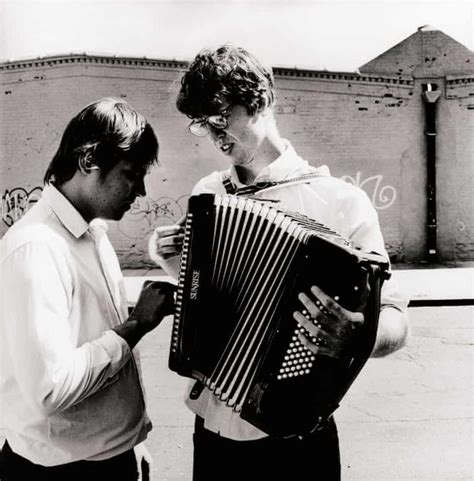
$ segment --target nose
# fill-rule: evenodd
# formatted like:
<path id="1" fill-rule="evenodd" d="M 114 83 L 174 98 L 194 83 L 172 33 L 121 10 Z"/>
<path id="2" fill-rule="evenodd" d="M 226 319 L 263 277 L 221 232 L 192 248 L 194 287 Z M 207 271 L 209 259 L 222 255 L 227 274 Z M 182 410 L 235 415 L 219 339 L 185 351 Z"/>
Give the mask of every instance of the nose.
<path id="1" fill-rule="evenodd" d="M 209 124 L 207 124 L 208 133 L 211 140 L 214 142 L 219 139 L 223 137 L 225 134 L 224 130 L 220 129 L 218 129 Z"/>
<path id="2" fill-rule="evenodd" d="M 135 192 L 137 196 L 142 197 L 146 195 L 146 189 L 145 185 L 144 178 L 140 178 L 135 185 Z"/>

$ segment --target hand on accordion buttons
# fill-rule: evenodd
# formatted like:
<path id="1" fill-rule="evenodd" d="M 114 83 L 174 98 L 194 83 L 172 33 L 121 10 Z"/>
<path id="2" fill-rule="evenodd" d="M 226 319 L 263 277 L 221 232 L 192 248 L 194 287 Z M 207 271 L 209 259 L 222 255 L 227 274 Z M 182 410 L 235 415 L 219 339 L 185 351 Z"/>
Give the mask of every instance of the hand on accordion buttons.
<path id="1" fill-rule="evenodd" d="M 317 287 L 313 286 L 310 293 L 300 293 L 298 297 L 303 306 L 302 310 L 294 312 L 293 317 L 306 332 L 298 334 L 300 342 L 314 353 L 329 356 L 335 358 L 339 358 L 343 355 L 346 348 L 354 339 L 359 327 L 364 323 L 364 317 L 362 313 L 349 311 L 345 309 L 334 300 Z"/>
<path id="2" fill-rule="evenodd" d="M 152 260 L 158 263 L 162 260 L 168 259 L 180 254 L 182 249 L 184 234 L 184 225 L 185 217 L 183 217 L 175 225 L 161 226 L 156 228 L 149 240 L 149 254 Z"/>
<path id="3" fill-rule="evenodd" d="M 171 283 L 160 281 L 151 281 L 144 284 L 138 300 L 132 313 L 129 319 L 135 319 L 139 325 L 142 332 L 149 332 L 157 326 L 165 316 L 172 314 L 174 310 L 174 294 L 176 287 Z"/>

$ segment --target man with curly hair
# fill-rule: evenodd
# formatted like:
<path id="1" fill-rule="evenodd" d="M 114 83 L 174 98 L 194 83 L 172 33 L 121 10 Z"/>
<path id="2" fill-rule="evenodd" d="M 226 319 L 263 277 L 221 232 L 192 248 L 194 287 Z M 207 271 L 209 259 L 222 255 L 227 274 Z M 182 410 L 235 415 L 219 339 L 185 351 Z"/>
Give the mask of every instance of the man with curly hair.
<path id="1" fill-rule="evenodd" d="M 277 199 L 284 208 L 304 214 L 319 221 L 359 245 L 366 251 L 375 251 L 387 256 L 376 213 L 368 198 L 362 190 L 331 176 L 326 166 L 315 168 L 297 154 L 290 142 L 282 138 L 277 128 L 274 111 L 275 91 L 273 73 L 246 50 L 228 44 L 213 51 L 205 50 L 198 54 L 183 76 L 177 102 L 178 109 L 192 119 L 188 130 L 199 138 L 206 136 L 227 159 L 230 165 L 226 171 L 212 173 L 199 181 L 191 193 L 232 193 L 241 188 L 257 186 L 261 183 L 281 181 L 311 174 L 315 177 L 312 182 L 288 184 L 270 192 L 256 188 L 254 195 L 258 198 Z M 332 481 L 340 479 L 340 461 L 337 431 L 334 419 L 330 418 L 324 428 L 305 436 L 282 439 L 267 435 L 242 419 L 205 388 L 197 399 L 187 397 L 186 404 L 196 415 L 194 439 L 194 481 L 222 480 L 305 479 Z M 361 313 L 348 311 L 314 285 L 310 292 L 300 294 L 301 310 L 293 315 L 312 335 L 323 340 L 323 345 L 307 344 L 311 351 L 340 358 L 342 345 L 351 342 L 354 330 L 364 319 Z M 392 281 L 384 284 L 378 333 L 372 356 L 383 356 L 397 350 L 404 344 L 407 334 L 406 301 L 399 295 Z M 175 225 L 157 228 L 150 240 L 150 255 L 170 274 L 177 275 L 183 238 L 183 226 Z M 320 323 L 318 328 L 306 321 L 302 313 L 305 308 Z M 316 306 L 317 301 L 325 307 L 330 315 L 325 315 Z"/>

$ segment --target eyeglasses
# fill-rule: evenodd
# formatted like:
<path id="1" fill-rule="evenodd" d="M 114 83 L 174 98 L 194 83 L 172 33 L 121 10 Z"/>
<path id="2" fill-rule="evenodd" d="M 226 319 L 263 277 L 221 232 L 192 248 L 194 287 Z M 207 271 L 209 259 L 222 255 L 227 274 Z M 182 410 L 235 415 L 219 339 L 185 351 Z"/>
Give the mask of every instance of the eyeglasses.
<path id="1" fill-rule="evenodd" d="M 228 119 L 231 113 L 231 104 L 218 114 L 205 117 L 199 119 L 195 119 L 189 124 L 188 129 L 192 134 L 198 137 L 205 137 L 209 132 L 209 125 L 214 128 L 220 130 L 226 129 L 228 126 Z"/>

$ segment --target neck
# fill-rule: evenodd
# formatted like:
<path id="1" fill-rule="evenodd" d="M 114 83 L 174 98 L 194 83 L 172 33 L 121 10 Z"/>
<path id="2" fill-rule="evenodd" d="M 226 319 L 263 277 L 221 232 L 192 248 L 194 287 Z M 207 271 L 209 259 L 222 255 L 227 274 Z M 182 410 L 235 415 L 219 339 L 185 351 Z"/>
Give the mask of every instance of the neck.
<path id="1" fill-rule="evenodd" d="M 276 135 L 274 138 L 267 138 L 263 143 L 261 147 L 252 160 L 252 161 L 244 165 L 235 165 L 234 167 L 240 182 L 247 185 L 251 184 L 262 170 L 273 162 L 279 157 L 280 157 L 285 150 L 286 146 L 282 138 Z"/>
<path id="2" fill-rule="evenodd" d="M 79 187 L 73 178 L 69 181 L 66 182 L 61 185 L 55 185 L 56 189 L 61 192 L 80 214 L 84 219 L 89 224 L 95 217 L 93 213 L 89 207 L 88 208 L 88 203 L 83 200 L 83 196 Z"/>

